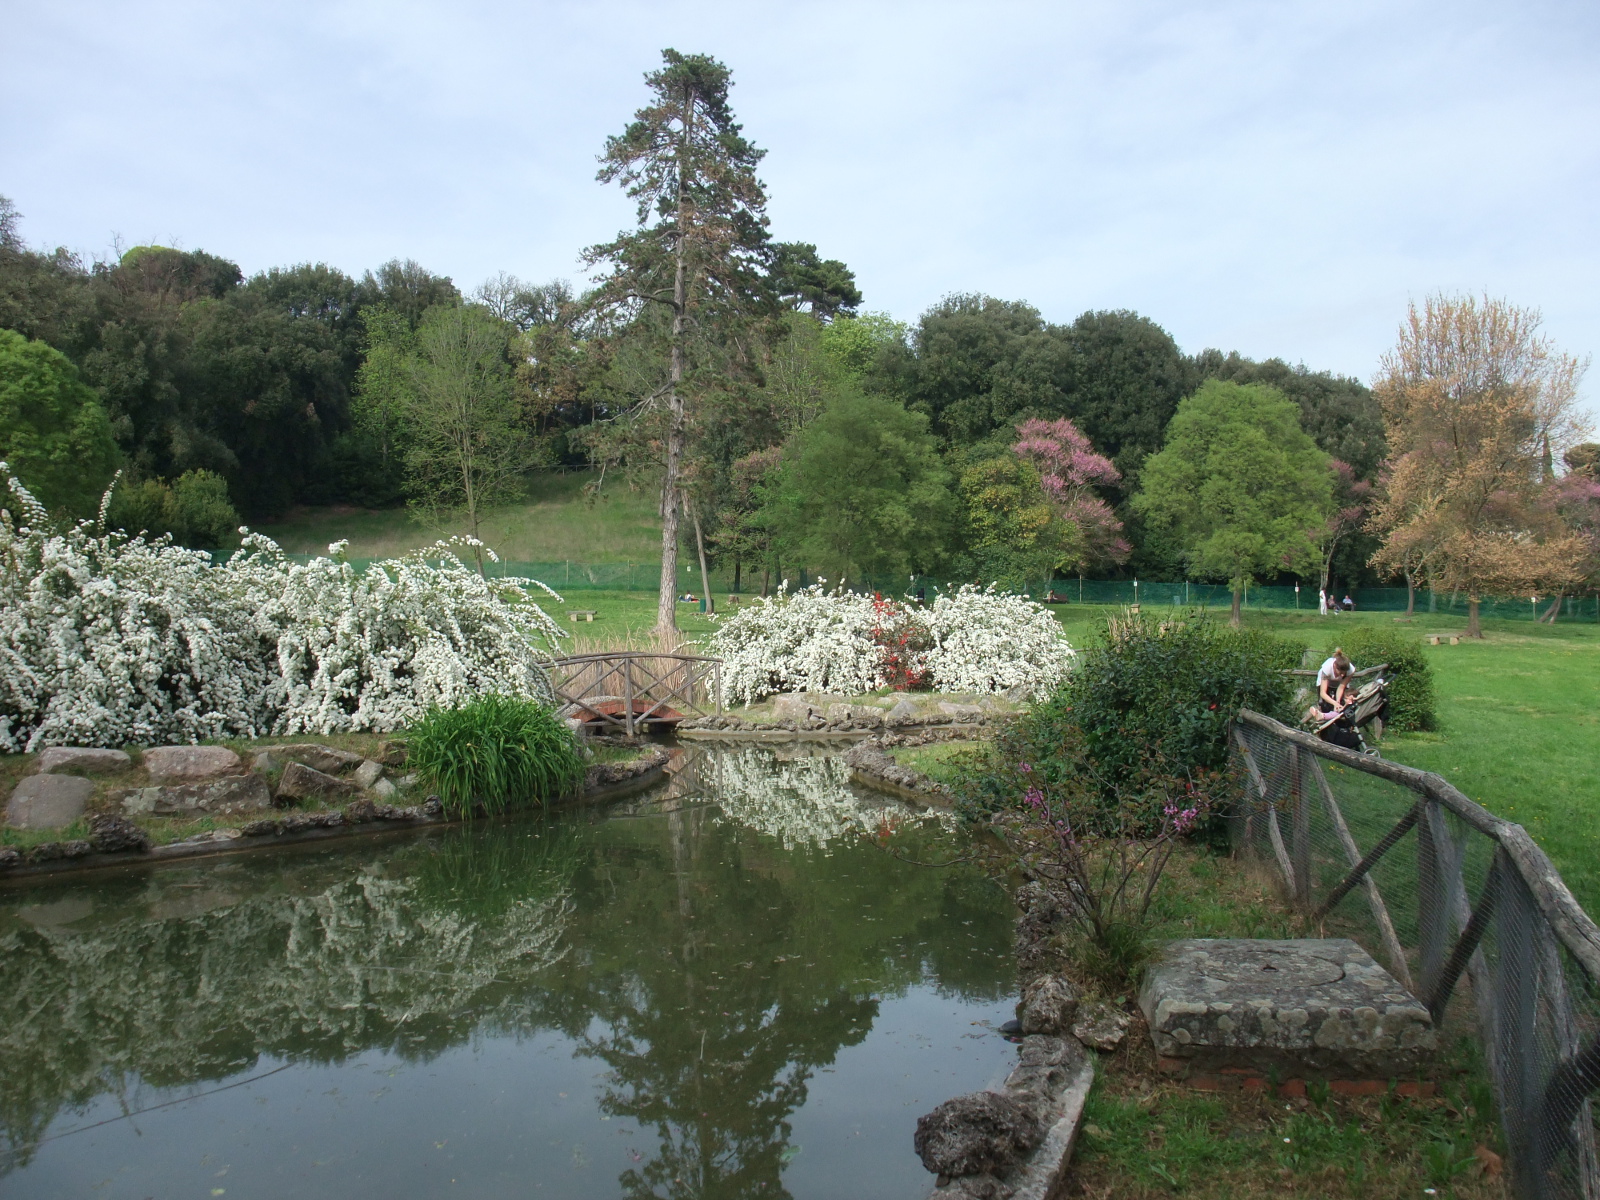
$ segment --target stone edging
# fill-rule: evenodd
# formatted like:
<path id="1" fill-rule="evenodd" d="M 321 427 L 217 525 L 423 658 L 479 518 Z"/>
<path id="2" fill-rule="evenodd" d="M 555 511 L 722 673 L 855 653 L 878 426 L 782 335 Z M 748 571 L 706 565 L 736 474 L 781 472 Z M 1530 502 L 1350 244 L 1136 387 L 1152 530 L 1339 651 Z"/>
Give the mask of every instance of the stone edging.
<path id="1" fill-rule="evenodd" d="M 399 832 L 411 829 L 462 824 L 474 818 L 446 818 L 434 798 L 423 804 L 404 808 L 368 803 L 368 810 L 358 810 L 361 819 L 347 820 L 345 812 L 295 814 L 281 818 L 266 818 L 237 829 L 219 830 L 196 839 L 148 848 L 96 853 L 89 841 L 47 844 L 86 849 L 62 857 L 32 862 L 0 863 L 0 886 L 62 873 L 130 866 L 155 865 L 192 858 L 230 854 L 338 838 Z M 595 765 L 587 769 L 585 790 L 564 800 L 587 804 L 619 798 L 651 786 L 663 775 L 672 755 L 662 747 L 654 747 L 645 757 L 628 763 Z M 253 827 L 277 826 L 248 836 L 242 830 Z"/>
<path id="2" fill-rule="evenodd" d="M 844 760 L 852 769 L 852 779 L 867 786 L 886 791 L 926 804 L 949 807 L 955 799 L 949 790 L 922 772 L 898 765 L 885 750 L 881 739 L 875 738 L 858 744 L 844 755 Z"/>

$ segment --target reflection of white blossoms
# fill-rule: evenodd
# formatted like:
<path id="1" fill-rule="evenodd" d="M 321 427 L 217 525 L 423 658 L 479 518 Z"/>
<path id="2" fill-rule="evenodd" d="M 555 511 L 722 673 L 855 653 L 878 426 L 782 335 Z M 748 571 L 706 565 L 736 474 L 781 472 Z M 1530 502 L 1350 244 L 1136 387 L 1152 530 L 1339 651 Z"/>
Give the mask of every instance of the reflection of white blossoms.
<path id="1" fill-rule="evenodd" d="M 828 849 L 836 839 L 872 831 L 905 818 L 908 811 L 901 806 L 873 806 L 858 799 L 849 787 L 850 769 L 840 757 L 817 757 L 777 763 L 769 750 L 746 748 L 722 750 L 709 772 L 702 768 L 702 778 L 711 778 L 711 795 L 726 818 L 755 831 L 778 838 L 786 850 L 802 845 Z"/>
<path id="2" fill-rule="evenodd" d="M 423 1054 L 462 1039 L 484 1023 L 518 1027 L 526 984 L 566 955 L 564 935 L 574 912 L 567 887 L 505 904 L 493 913 L 469 916 L 430 899 L 419 883 L 368 869 L 311 894 L 230 895 L 226 879 L 201 892 L 182 877 L 153 877 L 143 913 L 80 930 L 30 930 L 19 924 L 0 936 L 0 960 L 6 964 L 8 1019 L 0 1024 L 0 1062 L 5 1062 L 6 1086 L 0 1093 L 0 1170 L 10 1149 L 27 1146 L 66 1104 L 84 1104 L 102 1092 L 127 1095 L 140 1079 L 182 1084 L 232 1074 L 261 1054 L 338 1059 L 381 1045 Z"/>

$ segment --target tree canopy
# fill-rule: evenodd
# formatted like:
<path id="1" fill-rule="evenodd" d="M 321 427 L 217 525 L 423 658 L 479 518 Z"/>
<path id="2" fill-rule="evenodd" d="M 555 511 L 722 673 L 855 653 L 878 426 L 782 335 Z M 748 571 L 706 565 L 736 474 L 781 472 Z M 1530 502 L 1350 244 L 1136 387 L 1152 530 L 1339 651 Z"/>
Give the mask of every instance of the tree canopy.
<path id="1" fill-rule="evenodd" d="M 70 517 L 92 517 L 118 465 L 119 456 L 109 421 L 95 394 L 64 355 L 41 341 L 32 341 L 13 331 L 0 329 L 0 457 L 48 508 Z"/>
<path id="2" fill-rule="evenodd" d="M 1308 574 L 1318 565 L 1316 532 L 1327 520 L 1334 506 L 1331 461 L 1301 428 L 1296 406 L 1273 388 L 1211 380 L 1182 402 L 1169 427 L 1165 446 L 1144 464 L 1142 486 L 1132 503 L 1154 526 L 1174 529 L 1185 549 L 1186 566 L 1192 575 L 1228 580 L 1233 592 L 1233 622 L 1239 623 L 1241 590 L 1260 577 L 1286 571 Z"/>

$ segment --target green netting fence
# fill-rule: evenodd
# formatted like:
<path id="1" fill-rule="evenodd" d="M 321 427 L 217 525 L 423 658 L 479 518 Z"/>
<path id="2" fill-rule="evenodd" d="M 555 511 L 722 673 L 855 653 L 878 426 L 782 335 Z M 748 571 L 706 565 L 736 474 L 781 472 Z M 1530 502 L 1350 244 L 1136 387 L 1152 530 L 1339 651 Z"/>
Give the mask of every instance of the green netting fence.
<path id="1" fill-rule="evenodd" d="M 1036 599 L 1065 604 L 1228 609 L 1232 594 L 1225 584 L 1189 582 L 1072 579 L 1038 580 L 1022 589 Z M 540 562 L 503 562 L 486 564 L 486 573 L 496 577 L 515 576 L 535 578 L 562 593 L 594 590 L 655 592 L 660 582 L 660 562 L 583 563 L 572 561 Z M 845 580 L 847 588 L 898 596 L 922 594 L 930 598 L 939 590 L 957 588 L 964 580 L 898 575 Z M 1315 612 L 1319 606 L 1315 587 L 1253 586 L 1243 596 L 1244 607 L 1254 610 L 1297 610 Z M 1552 597 L 1484 597 L 1479 604 L 1482 617 L 1531 621 L 1546 612 Z M 1349 592 L 1357 611 L 1405 612 L 1409 596 L 1405 588 L 1360 588 Z M 1415 593 L 1415 613 L 1466 617 L 1468 603 L 1465 594 L 1422 590 Z M 762 580 L 759 572 L 742 572 L 736 589 L 733 571 L 712 570 L 711 589 L 717 596 L 760 594 Z M 1593 594 L 1563 598 L 1560 619 L 1600 621 L 1600 597 Z M 703 588 L 697 562 L 680 562 L 678 591 L 698 595 Z M 816 576 L 801 572 L 790 577 L 791 588 L 816 582 Z M 360 570 L 376 559 L 353 557 L 349 561 Z M 307 561 L 313 555 L 289 555 L 292 560 Z"/>

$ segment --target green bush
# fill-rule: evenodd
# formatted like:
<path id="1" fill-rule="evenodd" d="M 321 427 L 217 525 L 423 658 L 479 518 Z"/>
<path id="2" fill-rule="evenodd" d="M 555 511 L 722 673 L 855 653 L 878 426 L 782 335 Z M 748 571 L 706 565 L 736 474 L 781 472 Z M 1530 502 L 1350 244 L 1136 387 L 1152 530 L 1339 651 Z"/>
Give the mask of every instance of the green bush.
<path id="1" fill-rule="evenodd" d="M 1436 697 L 1431 669 L 1419 640 L 1393 630 L 1362 625 L 1357 625 L 1342 632 L 1339 640 L 1326 648 L 1329 655 L 1336 645 L 1344 650 L 1357 670 L 1384 663 L 1392 667 L 1388 710 L 1385 716 L 1386 728 L 1397 731 L 1422 731 L 1436 728 Z"/>
<path id="2" fill-rule="evenodd" d="M 576 789 L 584 777 L 584 765 L 572 732 L 553 713 L 536 702 L 492 694 L 455 709 L 434 709 L 408 733 L 408 761 L 425 785 L 437 793 L 447 813 L 469 815 L 477 806 L 496 814 L 514 806 L 543 803 L 553 797 Z"/>
<path id="3" fill-rule="evenodd" d="M 989 758 L 964 765 L 957 788 L 969 820 L 1019 804 L 1028 785 L 1066 789 L 1092 777 L 1105 799 L 1106 813 L 1126 806 L 1131 796 L 1146 795 L 1153 820 L 1173 780 L 1219 774 L 1229 769 L 1228 735 L 1233 716 L 1242 706 L 1293 723 L 1293 679 L 1283 672 L 1299 664 L 1301 645 L 1266 633 L 1221 628 L 1201 615 L 1179 621 L 1119 620 L 1101 643 L 1082 652 L 1065 684 L 1054 696 L 999 732 Z M 1016 768 L 1027 763 L 1026 779 Z"/>
<path id="4" fill-rule="evenodd" d="M 196 549 L 219 550 L 238 546 L 240 517 L 230 502 L 226 480 L 211 471 L 196 469 L 184 473 L 170 485 L 163 479 L 148 479 L 116 488 L 108 516 L 110 524 L 131 534 L 143 532 L 154 538 L 169 533 L 177 544 Z"/>
<path id="5" fill-rule="evenodd" d="M 1282 672 L 1298 665 L 1303 646 L 1260 631 L 1227 629 L 1200 615 L 1179 621 L 1130 620 L 1109 631 L 1104 641 L 1079 656 L 1060 697 L 1083 733 L 1085 751 L 1116 779 L 1132 778 L 1154 752 L 1164 758 L 1168 771 L 1224 770 L 1228 761 L 1228 729 L 1240 707 L 1292 722 L 1293 679 Z"/>

